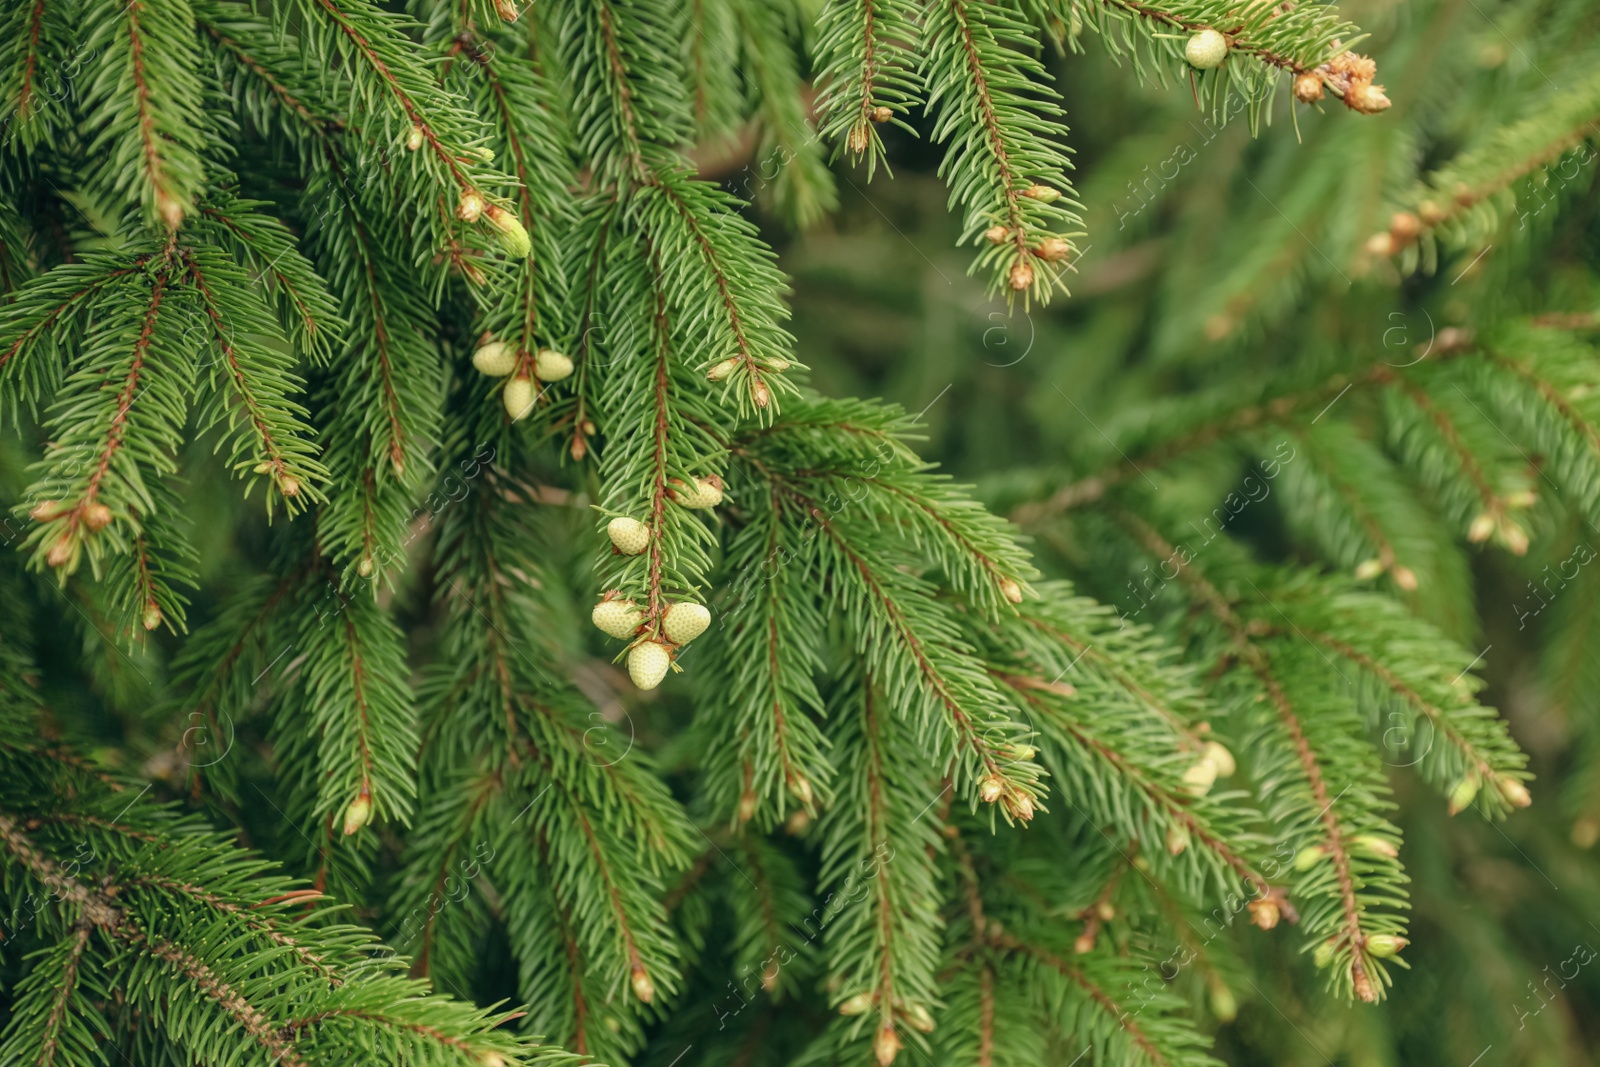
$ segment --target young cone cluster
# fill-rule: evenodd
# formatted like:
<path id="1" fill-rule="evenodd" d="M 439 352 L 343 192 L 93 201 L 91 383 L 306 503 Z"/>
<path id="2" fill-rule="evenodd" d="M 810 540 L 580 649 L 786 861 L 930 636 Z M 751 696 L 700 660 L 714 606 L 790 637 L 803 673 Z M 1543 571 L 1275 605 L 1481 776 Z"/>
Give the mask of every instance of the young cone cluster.
<path id="1" fill-rule="evenodd" d="M 664 679 L 673 662 L 673 650 L 679 648 L 703 634 L 711 624 L 710 612 L 702 605 L 689 602 L 678 602 L 667 607 L 653 631 L 642 638 L 634 640 L 646 623 L 645 613 L 632 601 L 622 598 L 620 594 L 610 593 L 592 609 L 592 621 L 598 629 L 617 639 L 635 641 L 626 652 L 629 675 L 640 690 L 655 689 Z"/>
<path id="2" fill-rule="evenodd" d="M 541 393 L 536 383 L 554 383 L 565 379 L 573 373 L 574 365 L 570 357 L 554 349 L 542 347 L 535 352 L 531 362 L 532 376 L 524 372 L 528 367 L 523 354 L 507 341 L 487 340 L 474 350 L 471 361 L 475 369 L 486 376 L 508 378 L 502 389 L 502 403 L 507 414 L 514 421 L 519 421 L 531 413 Z"/>

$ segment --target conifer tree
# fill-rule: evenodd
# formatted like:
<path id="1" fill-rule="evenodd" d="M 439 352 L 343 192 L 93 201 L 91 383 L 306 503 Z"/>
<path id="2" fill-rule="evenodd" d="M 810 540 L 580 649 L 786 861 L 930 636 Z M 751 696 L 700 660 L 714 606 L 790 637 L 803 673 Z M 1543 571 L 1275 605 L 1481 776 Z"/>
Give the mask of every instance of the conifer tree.
<path id="1" fill-rule="evenodd" d="M 1528 758 L 1482 693 L 1503 619 L 1477 618 L 1471 565 L 1527 569 L 1563 616 L 1536 652 L 1543 689 L 1582 741 L 1560 807 L 1579 845 L 1600 838 L 1587 538 L 1600 522 L 1600 416 L 1586 198 L 1600 111 L 1594 16 L 1582 5 L 1518 0 L 1515 26 L 1461 29 L 1454 5 L 1425 1 L 1409 26 L 1371 4 L 1373 40 L 1328 5 L 1212 0 L 542 0 L 25 0 L 0 11 L 0 411 L 11 550 L 0 565 L 1 1063 L 477 1064 L 664 1063 L 1209 1064 L 1247 998 L 1300 1018 L 1382 1018 L 1418 946 L 1449 980 L 1440 918 L 1442 813 L 1494 823 L 1534 802 Z M 1036 446 L 986 457 L 978 490 L 934 468 L 921 415 L 827 386 L 848 374 L 801 274 L 797 320 L 774 241 L 805 254 L 821 226 L 849 235 L 861 199 L 937 180 L 946 234 L 1001 338 L 1099 336 L 1110 356 L 1037 358 L 1010 378 L 1033 383 Z M 1093 129 L 1137 90 L 1218 145 L 1166 155 L 1203 192 L 1162 203 L 1178 175 L 1116 187 L 1154 140 Z M 1069 108 L 1114 157 L 1076 188 Z M 1438 329 L 1397 351 L 1386 316 L 1433 310 Z M 840 265 L 855 300 L 893 283 L 867 259 Z M 1119 300 L 1098 258 L 1152 280 Z M 1082 415 L 1082 433 L 1040 415 L 1060 402 Z"/>

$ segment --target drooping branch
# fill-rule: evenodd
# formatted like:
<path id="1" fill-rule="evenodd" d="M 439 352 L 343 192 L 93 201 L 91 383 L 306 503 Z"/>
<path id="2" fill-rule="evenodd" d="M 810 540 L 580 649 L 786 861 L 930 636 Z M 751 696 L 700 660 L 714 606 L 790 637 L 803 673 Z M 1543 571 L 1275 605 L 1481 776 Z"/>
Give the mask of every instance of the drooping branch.
<path id="1" fill-rule="evenodd" d="M 1288 739 L 1296 762 L 1318 812 L 1316 818 L 1322 828 L 1323 844 L 1335 870 L 1343 939 L 1352 948 L 1351 973 L 1356 992 L 1364 1001 L 1375 1002 L 1379 996 L 1359 952 L 1367 940 L 1361 924 L 1362 908 L 1356 897 L 1348 839 L 1333 806 L 1338 798 L 1330 792 L 1320 760 L 1307 737 L 1301 716 L 1286 692 L 1267 654 L 1253 638 L 1248 624 L 1241 618 L 1228 598 L 1189 562 L 1179 569 L 1178 578 L 1223 626 L 1238 660 L 1243 663 L 1263 689 Z M 1162 559 L 1175 558 L 1175 550 L 1151 525 L 1125 512 L 1120 517 L 1147 550 Z"/>

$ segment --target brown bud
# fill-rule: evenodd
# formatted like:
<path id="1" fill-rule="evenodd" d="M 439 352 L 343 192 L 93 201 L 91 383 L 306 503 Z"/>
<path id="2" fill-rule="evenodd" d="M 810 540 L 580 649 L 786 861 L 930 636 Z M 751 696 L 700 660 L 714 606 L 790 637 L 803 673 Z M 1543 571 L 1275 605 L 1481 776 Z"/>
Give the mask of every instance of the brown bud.
<path id="1" fill-rule="evenodd" d="M 1293 83 L 1293 92 L 1296 99 L 1302 103 L 1311 104 L 1321 100 L 1324 96 L 1323 78 L 1315 72 L 1305 72 L 1296 76 Z"/>
<path id="2" fill-rule="evenodd" d="M 111 523 L 113 518 L 111 509 L 103 503 L 95 502 L 85 508 L 83 514 L 83 521 L 88 528 L 93 531 L 98 531 L 103 529 Z"/>
<path id="3" fill-rule="evenodd" d="M 1392 103 L 1386 95 L 1382 86 L 1360 81 L 1353 81 L 1345 93 L 1344 102 L 1351 109 L 1364 114 L 1374 114 L 1388 109 Z"/>
<path id="4" fill-rule="evenodd" d="M 921 1032 L 926 1033 L 932 1032 L 935 1028 L 934 1020 L 931 1015 L 923 1005 L 913 1002 L 906 1005 L 905 1012 L 907 1020 L 911 1026 Z"/>
<path id="5" fill-rule="evenodd" d="M 1004 243 L 1011 237 L 1011 230 L 998 224 L 987 229 L 984 234 L 985 239 L 992 244 L 999 245 Z"/>
<path id="6" fill-rule="evenodd" d="M 1029 822 L 1034 817 L 1035 807 L 1032 798 L 1024 793 L 1017 792 L 1007 795 L 1004 799 L 1004 805 L 1008 814 L 1018 822 Z"/>
<path id="7" fill-rule="evenodd" d="M 67 564 L 73 555 L 74 541 L 70 534 L 63 534 L 52 547 L 46 557 L 47 564 L 53 568 L 59 568 Z"/>
<path id="8" fill-rule="evenodd" d="M 1530 540 L 1527 531 L 1518 523 L 1509 519 L 1503 519 L 1497 526 L 1498 540 L 1514 555 L 1522 556 L 1526 554 L 1530 546 Z"/>
<path id="9" fill-rule="evenodd" d="M 1391 859 L 1399 858 L 1399 850 L 1392 842 L 1385 838 L 1371 834 L 1355 836 L 1351 842 L 1353 846 L 1374 855 Z"/>
<path id="10" fill-rule="evenodd" d="M 1366 973 L 1365 969 L 1358 967 L 1352 963 L 1352 981 L 1354 992 L 1365 1003 L 1376 1003 L 1378 999 L 1370 978 Z"/>
<path id="11" fill-rule="evenodd" d="M 1421 220 L 1414 214 L 1402 211 L 1394 214 L 1391 219 L 1389 233 L 1394 242 L 1400 246 L 1410 243 L 1418 237 L 1422 228 Z"/>
<path id="12" fill-rule="evenodd" d="M 513 0 L 495 0 L 496 11 L 504 21 L 513 22 L 518 19 L 520 12 Z"/>
<path id="13" fill-rule="evenodd" d="M 297 496 L 300 490 L 300 484 L 298 478 L 292 475 L 285 473 L 279 477 L 279 488 L 283 495 L 291 498 Z"/>
<path id="14" fill-rule="evenodd" d="M 357 796 L 349 803 L 344 813 L 342 830 L 345 836 L 353 836 L 368 824 L 373 812 L 373 806 L 369 790 L 364 784 Z"/>
<path id="15" fill-rule="evenodd" d="M 482 197 L 477 192 L 467 191 L 460 198 L 456 210 L 456 216 L 463 221 L 469 223 L 476 222 L 483 214 L 486 204 Z"/>
<path id="16" fill-rule="evenodd" d="M 895 1059 L 901 1046 L 901 1042 L 892 1024 L 886 1022 L 877 1032 L 874 1042 L 874 1053 L 878 1064 L 882 1067 L 888 1067 Z"/>
<path id="17" fill-rule="evenodd" d="M 1364 246 L 1368 254 L 1377 257 L 1385 257 L 1393 255 L 1395 251 L 1395 243 L 1389 232 L 1385 231 L 1370 236 Z"/>
<path id="18" fill-rule="evenodd" d="M 795 774 L 790 778 L 789 785 L 790 790 L 802 805 L 812 805 L 814 798 L 814 792 L 811 784 L 805 776 L 800 774 Z"/>
<path id="19" fill-rule="evenodd" d="M 1045 203 L 1049 203 L 1059 199 L 1061 195 L 1060 191 L 1051 186 L 1042 184 L 1033 184 L 1023 191 L 1021 195 Z"/>
<path id="20" fill-rule="evenodd" d="M 869 993 L 858 993 L 848 998 L 841 1003 L 838 1009 L 841 1015 L 850 1016 L 858 1016 L 866 1013 L 872 1006 L 874 997 Z"/>
<path id="21" fill-rule="evenodd" d="M 990 775 L 984 778 L 979 785 L 979 796 L 985 803 L 993 803 L 999 800 L 1004 791 L 1004 783 L 999 777 Z"/>
<path id="22" fill-rule="evenodd" d="M 1466 537 L 1470 543 L 1478 544 L 1487 541 L 1494 532 L 1497 526 L 1496 517 L 1491 513 L 1486 511 L 1480 513 L 1472 520 Z"/>
<path id="23" fill-rule="evenodd" d="M 771 401 L 770 389 L 765 382 L 757 379 L 752 388 L 752 400 L 757 408 L 765 409 L 770 405 Z"/>
<path id="24" fill-rule="evenodd" d="M 646 971 L 641 966 L 635 965 L 631 973 L 631 985 L 634 993 L 640 1001 L 647 1004 L 652 1002 L 655 994 L 655 988 L 652 981 Z"/>
<path id="25" fill-rule="evenodd" d="M 153 631 L 161 624 L 163 617 L 160 607 L 153 601 L 149 601 L 141 615 L 141 624 L 146 631 Z"/>
<path id="26" fill-rule="evenodd" d="M 61 504 L 55 500 L 42 500 L 29 513 L 31 518 L 37 521 L 48 521 L 57 517 L 61 512 Z"/>
<path id="27" fill-rule="evenodd" d="M 754 816 L 758 803 L 758 798 L 755 792 L 747 789 L 741 795 L 737 809 L 736 819 L 740 822 L 747 822 Z"/>
<path id="28" fill-rule="evenodd" d="M 864 124 L 853 127 L 847 136 L 846 143 L 850 151 L 857 154 L 864 153 L 870 145 L 871 137 L 868 127 Z"/>
<path id="29" fill-rule="evenodd" d="M 1446 210 L 1432 200 L 1424 200 L 1418 207 L 1418 215 L 1423 223 L 1430 226 L 1434 226 L 1444 221 L 1448 216 Z"/>
<path id="30" fill-rule="evenodd" d="M 163 222 L 169 229 L 176 230 L 181 226 L 186 212 L 186 208 L 182 201 L 164 190 L 158 190 L 156 197 L 156 209 Z"/>
<path id="31" fill-rule="evenodd" d="M 421 126 L 413 126 L 407 135 L 405 143 L 406 150 L 414 152 L 418 150 L 422 147 L 424 140 L 424 134 Z"/>
<path id="32" fill-rule="evenodd" d="M 1086 955 L 1094 950 L 1097 938 L 1096 929 L 1091 922 L 1075 940 L 1073 946 L 1073 953 L 1079 955 Z"/>
<path id="33" fill-rule="evenodd" d="M 1530 806 L 1532 802 L 1531 795 L 1521 781 L 1503 774 L 1496 779 L 1496 786 L 1503 797 L 1515 807 L 1522 808 Z"/>
<path id="34" fill-rule="evenodd" d="M 1005 578 L 1000 581 L 999 586 L 1001 593 L 1008 602 L 1019 605 L 1023 599 L 1023 592 L 1019 583 L 1010 578 Z"/>
<path id="35" fill-rule="evenodd" d="M 1481 785 L 1479 777 L 1474 773 L 1469 773 L 1457 782 L 1450 793 L 1449 800 L 1448 813 L 1453 816 L 1471 805 L 1478 795 Z"/>
<path id="36" fill-rule="evenodd" d="M 1072 252 L 1072 246 L 1067 240 L 1057 237 L 1047 237 L 1040 241 L 1035 250 L 1039 257 L 1050 262 L 1057 262 L 1066 260 Z"/>
<path id="37" fill-rule="evenodd" d="M 1009 273 L 1009 286 L 1015 291 L 1025 291 L 1033 285 L 1035 275 L 1032 266 L 1024 259 L 1013 264 Z"/>
<path id="38" fill-rule="evenodd" d="M 1249 903 L 1247 907 L 1252 921 L 1255 925 L 1264 930 L 1271 930 L 1277 925 L 1281 917 L 1281 911 L 1277 902 L 1270 898 L 1264 898 Z"/>
<path id="39" fill-rule="evenodd" d="M 893 118 L 893 111 L 888 106 L 879 106 L 873 109 L 871 116 L 873 122 L 881 124 L 888 122 Z"/>

